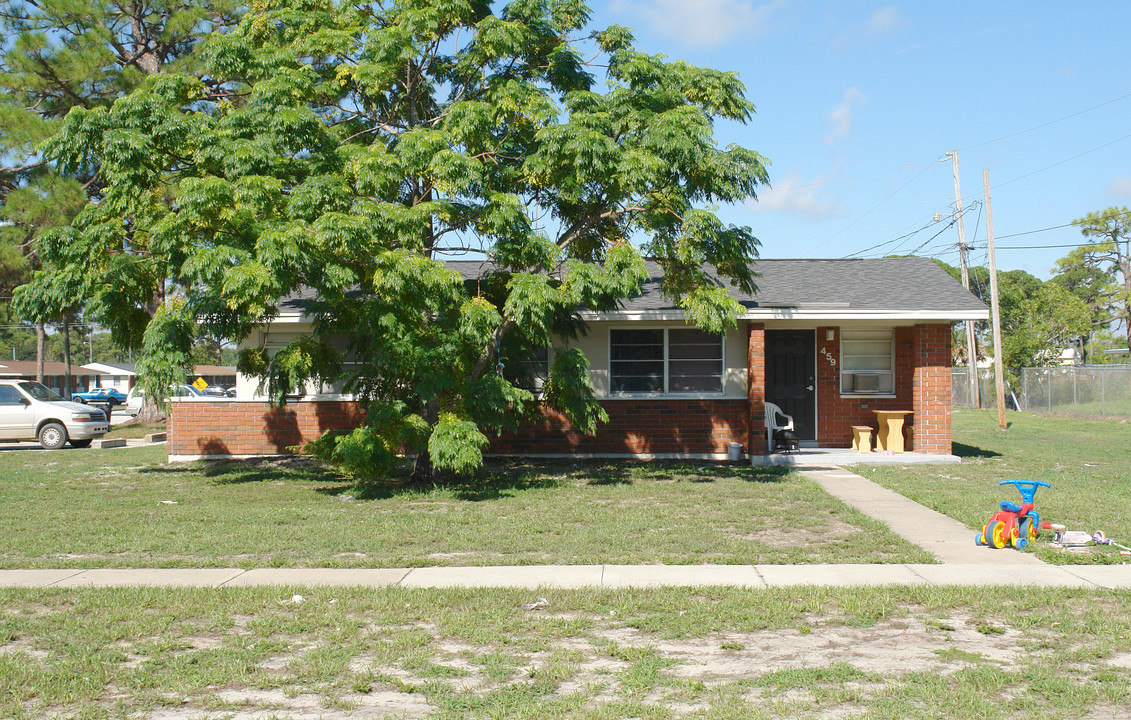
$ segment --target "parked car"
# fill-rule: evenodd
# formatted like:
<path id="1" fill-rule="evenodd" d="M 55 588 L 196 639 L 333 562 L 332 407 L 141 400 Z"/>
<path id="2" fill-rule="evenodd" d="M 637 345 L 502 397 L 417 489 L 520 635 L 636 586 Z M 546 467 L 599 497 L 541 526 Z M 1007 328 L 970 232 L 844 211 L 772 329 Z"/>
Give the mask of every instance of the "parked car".
<path id="1" fill-rule="evenodd" d="M 170 387 L 167 397 L 187 400 L 210 399 L 204 392 L 199 390 L 191 385 L 185 384 L 178 384 Z"/>
<path id="2" fill-rule="evenodd" d="M 125 403 L 121 409 L 114 412 L 133 416 L 138 414 L 145 401 L 145 390 L 139 385 L 131 389 L 126 397 Z M 208 400 L 217 399 L 206 394 L 187 384 L 178 384 L 170 387 L 167 397 L 190 401 L 199 400 Z"/>
<path id="3" fill-rule="evenodd" d="M 58 449 L 68 442 L 75 447 L 88 447 L 94 439 L 100 438 L 109 431 L 109 422 L 102 410 L 64 399 L 47 387 L 37 382 L 22 380 L 0 380 L 0 439 L 12 441 L 38 441 L 43 448 L 50 450 Z"/>
<path id="4" fill-rule="evenodd" d="M 85 391 L 72 394 L 72 401 L 80 403 L 101 403 L 113 406 L 124 404 L 127 399 L 127 395 L 113 388 L 105 387 L 96 387 Z"/>

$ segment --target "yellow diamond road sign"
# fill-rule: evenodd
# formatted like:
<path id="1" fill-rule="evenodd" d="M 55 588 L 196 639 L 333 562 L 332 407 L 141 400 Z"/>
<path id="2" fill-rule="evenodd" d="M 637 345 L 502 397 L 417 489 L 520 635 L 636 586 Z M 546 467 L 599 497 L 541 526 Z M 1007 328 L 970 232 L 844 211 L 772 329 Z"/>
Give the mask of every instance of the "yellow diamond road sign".
<path id="1" fill-rule="evenodd" d="M 194 381 L 193 386 L 197 389 L 202 391 L 208 387 L 208 383 L 201 377 L 199 377 Z"/>

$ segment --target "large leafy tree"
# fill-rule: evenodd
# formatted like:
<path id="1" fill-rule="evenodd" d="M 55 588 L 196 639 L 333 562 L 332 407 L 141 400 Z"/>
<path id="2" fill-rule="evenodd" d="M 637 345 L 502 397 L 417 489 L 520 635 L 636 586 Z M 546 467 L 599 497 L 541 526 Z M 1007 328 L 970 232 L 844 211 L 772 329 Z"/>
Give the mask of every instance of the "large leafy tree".
<path id="1" fill-rule="evenodd" d="M 1131 352 L 1131 212 L 1125 207 L 1111 207 L 1073 221 L 1087 240 L 1087 244 L 1074 249 L 1057 263 L 1056 269 L 1064 284 L 1093 308 L 1093 328 L 1105 328 L 1113 322 L 1122 326 L 1128 351 Z"/>
<path id="2" fill-rule="evenodd" d="M 303 288 L 313 289 L 314 331 L 272 355 L 254 348 L 241 356 L 242 370 L 261 376 L 271 397 L 280 402 L 303 383 L 343 378 L 369 410 L 366 427 L 318 442 L 317 451 L 357 473 L 379 472 L 405 446 L 417 452 L 416 477 L 429 478 L 434 467 L 461 473 L 478 467 L 488 433 L 517 426 L 535 410 L 534 395 L 499 368 L 580 329 L 578 308 L 609 309 L 638 291 L 647 276 L 641 254 L 657 257 L 665 272 L 662 289 L 701 327 L 721 332 L 741 310 L 721 285 L 725 280 L 753 292 L 757 241 L 746 228 L 724 225 L 711 208 L 750 198 L 766 179 L 764 158 L 739 146 L 717 147 L 713 125 L 720 120 L 746 122 L 754 111 L 735 75 L 639 53 L 624 27 L 586 33 L 587 8 L 576 0 L 516 0 L 497 10 L 484 0 L 407 0 L 335 4 L 330 0 L 256 1 L 236 31 L 209 39 L 205 78 L 166 73 L 108 108 L 75 109 L 50 147 L 50 155 L 70 172 L 96 171 L 106 186 L 99 202 L 84 209 L 70 228 L 50 235 L 43 247 L 60 269 L 53 277 L 42 274 L 20 294 L 30 305 L 58 277 L 81 287 L 90 311 L 125 344 L 144 337 L 142 371 L 155 392 L 186 363 L 194 334 L 240 339 L 276 313 L 280 298 Z M 544 399 L 589 433 L 605 418 L 588 383 L 585 357 L 563 346 L 556 354 Z M 443 261 L 468 251 L 484 260 L 476 278 L 464 278 Z M 155 294 L 163 300 L 154 313 L 146 305 Z"/>

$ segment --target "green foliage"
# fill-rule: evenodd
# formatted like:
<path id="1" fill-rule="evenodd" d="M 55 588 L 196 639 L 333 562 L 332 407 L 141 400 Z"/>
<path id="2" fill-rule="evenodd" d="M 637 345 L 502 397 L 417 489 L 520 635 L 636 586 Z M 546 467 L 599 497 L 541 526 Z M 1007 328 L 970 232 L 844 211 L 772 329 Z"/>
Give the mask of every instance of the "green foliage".
<path id="1" fill-rule="evenodd" d="M 1111 207 L 1073 221 L 1087 240 L 1088 244 L 1074 249 L 1065 257 L 1058 261 L 1055 269 L 1058 274 L 1055 280 L 1086 303 L 1091 310 L 1091 328 L 1100 329 L 1109 326 L 1113 321 L 1121 325 L 1125 336 L 1125 346 L 1131 352 L 1131 210 L 1125 207 Z"/>
<path id="2" fill-rule="evenodd" d="M 482 451 L 489 443 L 489 439 L 482 433 L 474 422 L 460 418 L 453 413 L 442 413 L 432 430 L 428 443 L 428 451 L 435 466 L 442 470 L 449 470 L 458 474 L 465 474 L 473 471 L 483 464 Z"/>
<path id="3" fill-rule="evenodd" d="M 1002 361 L 1009 374 L 1016 368 L 1048 366 L 1059 363 L 1062 350 L 1073 345 L 1075 339 L 1090 334 L 1094 316 L 1093 309 L 1060 277 L 1045 282 L 1021 269 L 998 272 L 999 305 L 1002 334 Z M 969 268 L 971 291 L 987 304 L 991 303 L 989 271 L 981 266 Z M 977 323 L 980 344 L 992 345 L 992 330 L 988 322 Z M 957 280 L 960 276 L 958 269 L 936 260 L 939 265 Z M 1017 382 L 1013 375 L 1010 382 Z"/>
<path id="4" fill-rule="evenodd" d="M 115 100 L 74 109 L 44 148 L 57 167 L 79 176 L 98 173 L 100 202 L 85 206 L 70 227 L 43 245 L 56 274 L 79 286 L 88 311 L 127 348 L 144 336 L 146 352 L 169 354 L 144 366 L 168 368 L 194 336 L 240 340 L 278 313 L 280 299 L 303 287 L 314 292 L 306 311 L 314 319 L 313 336 L 273 353 L 255 349 L 241 356 L 241 369 L 259 374 L 272 400 L 280 402 L 306 382 L 339 381 L 364 402 L 419 419 L 432 429 L 416 444 L 435 467 L 463 474 L 478 466 L 487 433 L 515 427 L 531 418 L 536 398 L 496 367 L 502 354 L 515 359 L 582 331 L 581 309 L 608 310 L 638 291 L 648 276 L 636 238 L 664 269 L 663 293 L 686 310 L 690 321 L 715 332 L 732 323 L 740 308 L 721 289 L 728 282 L 751 292 L 758 242 L 748 229 L 721 224 L 711 207 L 750 199 L 767 179 L 764 158 L 742 147 L 719 148 L 713 135 L 717 120 L 748 121 L 754 111 L 737 76 L 637 52 L 627 30 L 615 27 L 585 35 L 589 9 L 575 0 L 507 3 L 407 0 L 362 7 L 345 3 L 266 0 L 228 32 L 211 34 L 193 61 L 130 85 L 135 90 Z M 562 349 L 544 399 L 590 434 L 605 417 L 588 384 L 585 360 L 577 350 Z M 375 427 L 321 444 L 317 450 L 358 471 L 367 452 L 380 468 L 401 438 Z M 463 278 L 442 262 L 471 248 L 487 254 L 478 278 Z M 53 280 L 42 274 L 26 293 L 28 310 L 49 310 Z M 175 313 L 200 325 L 165 322 L 157 308 L 175 297 L 185 299 Z M 596 41 L 606 57 L 585 62 L 581 42 Z M 149 341 L 154 323 L 163 341 Z M 593 75 L 604 67 L 604 88 Z"/>
<path id="5" fill-rule="evenodd" d="M 113 347 L 131 350 L 141 350 L 146 327 L 161 299 L 164 267 L 153 259 L 120 206 L 106 208 L 114 219 L 94 227 L 86 219 L 77 224 L 84 232 L 62 232 L 89 202 L 101 200 L 107 184 L 119 181 L 118 173 L 139 185 L 156 170 L 148 145 L 129 123 L 108 127 L 106 109 L 160 72 L 193 73 L 201 70 L 192 53 L 206 32 L 223 30 L 234 22 L 243 6 L 228 0 L 203 0 L 186 5 L 178 0 L 73 0 L 41 3 L 28 0 L 8 0 L 0 17 L 0 121 L 0 162 L 12 164 L 0 169 L 0 219 L 13 224 L 0 230 L 0 284 L 32 281 L 18 292 L 10 312 L 6 301 L 0 301 L 0 316 L 28 322 L 73 321 L 79 316 L 101 320 L 110 330 Z M 116 173 L 76 145 L 53 153 L 54 141 L 69 113 L 75 116 L 72 139 L 88 142 L 100 137 L 130 160 Z M 155 382 L 164 383 L 172 374 L 164 371 Z M 161 194 L 152 185 L 141 194 Z M 169 84 L 156 89 L 168 96 Z M 168 358 L 156 363 L 167 368 Z"/>
<path id="6" fill-rule="evenodd" d="M 139 383 L 146 391 L 146 395 L 159 404 L 165 402 L 171 385 L 184 382 L 186 368 L 191 368 L 193 343 L 196 324 L 189 303 L 182 298 L 172 298 L 157 309 L 152 320 L 145 329 L 142 352 L 136 366 Z"/>
<path id="7" fill-rule="evenodd" d="M 1086 335 L 1090 329 L 1090 311 L 1083 301 L 1058 284 L 1049 282 L 1040 284 L 1033 290 L 1023 289 L 1024 285 L 1007 285 L 1011 309 L 1008 326 L 1003 325 L 1003 362 L 1010 368 L 1047 366 L 1057 364 L 1062 350 L 1070 346 L 1075 338 Z M 1003 290 L 1003 307 L 1005 294 Z"/>
<path id="8" fill-rule="evenodd" d="M 328 431 L 316 441 L 307 445 L 304 450 L 363 482 L 372 482 L 382 480 L 392 471 L 400 453 L 407 449 L 419 449 L 422 438 L 428 437 L 429 427 L 420 416 L 409 412 L 403 404 L 374 402 L 367 407 L 367 423 L 347 433 Z"/>
<path id="9" fill-rule="evenodd" d="M 572 425 L 587 434 L 595 434 L 598 424 L 608 422 L 608 415 L 602 406 L 596 401 L 588 375 L 589 363 L 586 357 L 577 348 L 556 348 L 554 360 L 549 377 L 544 385 L 544 394 L 546 401 L 550 406 L 563 412 L 568 416 Z"/>

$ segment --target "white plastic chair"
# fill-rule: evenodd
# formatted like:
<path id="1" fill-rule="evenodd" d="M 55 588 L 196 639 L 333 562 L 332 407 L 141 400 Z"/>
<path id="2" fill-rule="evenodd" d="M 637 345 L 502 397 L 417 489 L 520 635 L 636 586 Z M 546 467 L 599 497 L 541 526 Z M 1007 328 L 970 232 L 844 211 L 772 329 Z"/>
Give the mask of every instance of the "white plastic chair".
<path id="1" fill-rule="evenodd" d="M 764 406 L 764 411 L 766 434 L 766 442 L 767 452 L 771 453 L 775 451 L 774 436 L 775 430 L 794 430 L 794 422 L 792 417 L 784 413 L 779 406 L 773 403 L 766 402 Z"/>

